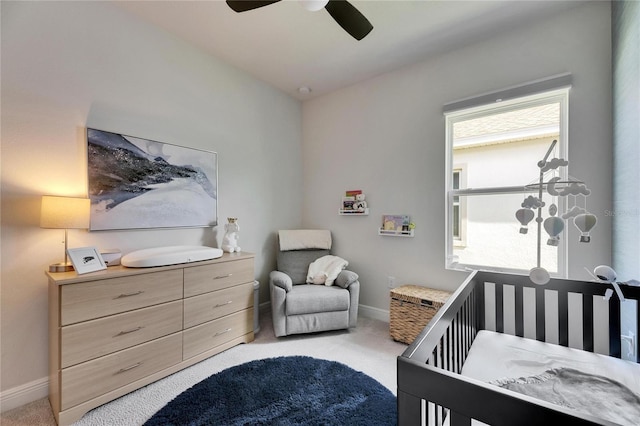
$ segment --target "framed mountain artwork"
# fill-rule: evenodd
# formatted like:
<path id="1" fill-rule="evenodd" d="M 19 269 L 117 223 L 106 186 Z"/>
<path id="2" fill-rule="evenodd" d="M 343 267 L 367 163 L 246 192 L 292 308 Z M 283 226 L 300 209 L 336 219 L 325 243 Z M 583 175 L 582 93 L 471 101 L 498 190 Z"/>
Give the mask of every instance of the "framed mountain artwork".
<path id="1" fill-rule="evenodd" d="M 88 160 L 88 191 L 91 202 L 90 231 L 217 226 L 217 153 L 179 146 L 106 131 L 87 128 Z"/>

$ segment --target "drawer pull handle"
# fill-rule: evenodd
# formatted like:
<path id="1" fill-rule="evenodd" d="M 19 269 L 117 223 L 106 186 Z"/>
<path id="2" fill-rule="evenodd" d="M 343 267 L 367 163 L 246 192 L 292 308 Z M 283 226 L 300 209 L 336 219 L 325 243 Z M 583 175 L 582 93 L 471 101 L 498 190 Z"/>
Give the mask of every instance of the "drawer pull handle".
<path id="1" fill-rule="evenodd" d="M 138 367 L 142 365 L 143 364 L 142 362 L 138 362 L 138 363 L 132 365 L 118 370 L 116 374 L 118 374 L 123 373 Z"/>
<path id="2" fill-rule="evenodd" d="M 121 294 L 115 297 L 114 299 L 117 299 L 129 297 L 139 295 L 145 292 L 141 290 L 136 292 L 131 293 Z"/>
<path id="3" fill-rule="evenodd" d="M 223 307 L 225 306 L 233 303 L 233 301 L 229 300 L 231 301 L 224 302 L 226 303 L 217 304 L 213 307 L 216 308 Z"/>
<path id="4" fill-rule="evenodd" d="M 217 276 L 213 278 L 214 280 L 226 278 L 230 277 L 234 274 L 230 273 L 229 274 Z"/>
<path id="5" fill-rule="evenodd" d="M 225 334 L 231 331 L 233 329 L 231 328 L 227 328 L 226 330 L 219 332 L 218 332 L 213 336 L 215 337 Z"/>
<path id="6" fill-rule="evenodd" d="M 127 334 L 131 333 L 136 332 L 144 328 L 143 326 L 139 326 L 135 328 L 130 330 L 124 330 L 119 332 L 116 336 L 126 335 Z"/>

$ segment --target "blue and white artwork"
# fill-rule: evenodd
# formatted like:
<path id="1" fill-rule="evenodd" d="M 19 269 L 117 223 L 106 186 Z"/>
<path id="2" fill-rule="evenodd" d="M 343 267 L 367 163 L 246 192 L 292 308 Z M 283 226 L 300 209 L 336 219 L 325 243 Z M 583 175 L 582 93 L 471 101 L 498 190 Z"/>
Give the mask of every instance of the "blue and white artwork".
<path id="1" fill-rule="evenodd" d="M 89 196 L 91 200 L 90 231 L 187 227 L 204 227 L 217 225 L 217 153 L 178 146 L 95 129 L 87 129 L 88 153 L 88 176 Z"/>

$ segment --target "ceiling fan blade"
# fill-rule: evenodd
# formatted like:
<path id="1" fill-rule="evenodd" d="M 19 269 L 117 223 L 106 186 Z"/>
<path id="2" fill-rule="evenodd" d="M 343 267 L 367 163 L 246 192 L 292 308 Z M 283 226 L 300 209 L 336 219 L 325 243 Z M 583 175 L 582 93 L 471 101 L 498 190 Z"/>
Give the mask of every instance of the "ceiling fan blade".
<path id="1" fill-rule="evenodd" d="M 373 29 L 372 25 L 363 14 L 358 11 L 355 7 L 345 0 L 330 0 L 325 8 L 337 23 L 346 31 L 357 40 L 361 40 Z"/>
<path id="2" fill-rule="evenodd" d="M 226 0 L 227 5 L 236 12 L 243 12 L 251 10 L 272 4 L 281 1 L 279 0 Z"/>

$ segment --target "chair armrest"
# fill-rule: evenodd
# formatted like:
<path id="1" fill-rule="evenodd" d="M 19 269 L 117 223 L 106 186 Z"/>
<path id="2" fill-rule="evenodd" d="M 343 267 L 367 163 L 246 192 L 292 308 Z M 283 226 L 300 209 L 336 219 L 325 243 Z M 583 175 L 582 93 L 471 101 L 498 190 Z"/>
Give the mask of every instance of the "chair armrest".
<path id="1" fill-rule="evenodd" d="M 282 272 L 278 271 L 272 271 L 269 276 L 271 283 L 277 286 L 283 288 L 287 293 L 291 290 L 293 285 L 292 280 L 288 275 Z"/>
<path id="2" fill-rule="evenodd" d="M 358 281 L 359 277 L 356 273 L 348 270 L 342 270 L 339 274 L 334 283 L 339 286 L 346 289 L 353 283 Z"/>

